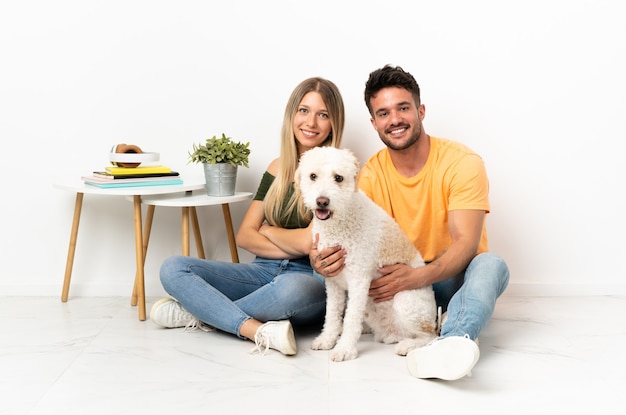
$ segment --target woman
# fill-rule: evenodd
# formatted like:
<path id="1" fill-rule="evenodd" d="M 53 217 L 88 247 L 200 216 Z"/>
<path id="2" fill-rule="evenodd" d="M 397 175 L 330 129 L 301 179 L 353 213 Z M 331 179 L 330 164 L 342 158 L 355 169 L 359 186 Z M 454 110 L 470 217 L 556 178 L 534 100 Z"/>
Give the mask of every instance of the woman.
<path id="1" fill-rule="evenodd" d="M 252 263 L 244 264 L 206 260 L 183 256 L 170 257 L 161 266 L 160 277 L 163 287 L 175 299 L 167 298 L 157 301 L 152 308 L 149 318 L 158 325 L 166 328 L 185 327 L 205 329 L 209 326 L 255 342 L 257 351 L 275 349 L 286 355 L 294 355 L 297 349 L 292 325 L 305 325 L 323 322 L 325 311 L 325 285 L 322 277 L 314 273 L 310 265 L 309 254 L 312 244 L 310 229 L 311 212 L 307 211 L 293 187 L 294 175 L 301 153 L 316 146 L 341 146 L 345 115 L 342 97 L 336 85 L 325 79 L 316 77 L 304 80 L 293 91 L 287 103 L 282 127 L 280 157 L 271 162 L 262 178 L 256 194 L 243 219 L 236 237 L 238 246 L 256 255 Z"/>

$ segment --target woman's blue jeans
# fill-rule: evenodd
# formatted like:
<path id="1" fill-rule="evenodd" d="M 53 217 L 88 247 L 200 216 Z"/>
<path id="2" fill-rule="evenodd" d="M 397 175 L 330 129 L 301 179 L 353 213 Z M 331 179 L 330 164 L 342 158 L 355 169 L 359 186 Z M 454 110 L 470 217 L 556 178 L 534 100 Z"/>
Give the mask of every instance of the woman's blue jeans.
<path id="1" fill-rule="evenodd" d="M 437 303 L 445 312 L 447 308 L 447 319 L 441 328 L 441 337 L 470 335 L 468 336 L 475 341 L 481 331 L 491 319 L 497 299 L 507 287 L 509 279 L 509 270 L 503 259 L 492 253 L 487 252 L 478 255 L 472 260 L 464 272 L 452 278 L 433 284 Z"/>
<path id="2" fill-rule="evenodd" d="M 324 278 L 314 273 L 310 265 L 308 257 L 294 260 L 277 260 L 257 258 L 251 263 L 234 263 L 200 259 L 186 256 L 175 256 L 165 260 L 160 269 L 160 278 L 164 289 L 197 319 L 220 330 L 240 336 L 240 328 L 245 321 L 251 318 L 263 322 L 289 319 L 295 325 L 321 324 L 324 318 L 326 299 Z"/>

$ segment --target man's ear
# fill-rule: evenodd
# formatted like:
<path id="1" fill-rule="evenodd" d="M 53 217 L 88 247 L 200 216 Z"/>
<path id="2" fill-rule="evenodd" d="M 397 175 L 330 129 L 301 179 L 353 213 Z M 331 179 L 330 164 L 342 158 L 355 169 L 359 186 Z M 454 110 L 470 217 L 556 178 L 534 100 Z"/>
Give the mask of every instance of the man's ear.
<path id="1" fill-rule="evenodd" d="M 377 132 L 376 123 L 376 122 L 374 118 L 370 118 L 370 120 L 371 124 L 375 131 L 376 130 Z"/>

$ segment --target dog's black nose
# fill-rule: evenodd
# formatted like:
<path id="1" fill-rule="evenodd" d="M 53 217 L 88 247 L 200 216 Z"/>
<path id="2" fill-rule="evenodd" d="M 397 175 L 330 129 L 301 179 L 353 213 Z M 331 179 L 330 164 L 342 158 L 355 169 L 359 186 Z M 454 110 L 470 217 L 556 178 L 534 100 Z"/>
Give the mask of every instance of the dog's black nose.
<path id="1" fill-rule="evenodd" d="M 316 203 L 318 207 L 324 209 L 329 205 L 330 201 L 328 198 L 324 197 L 319 197 L 316 199 Z"/>

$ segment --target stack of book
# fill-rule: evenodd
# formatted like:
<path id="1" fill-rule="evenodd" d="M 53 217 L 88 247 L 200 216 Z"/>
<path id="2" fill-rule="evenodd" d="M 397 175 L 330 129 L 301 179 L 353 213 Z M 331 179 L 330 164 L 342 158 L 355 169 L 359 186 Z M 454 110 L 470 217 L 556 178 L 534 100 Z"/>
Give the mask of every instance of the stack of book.
<path id="1" fill-rule="evenodd" d="M 142 186 L 178 185 L 183 183 L 179 176 L 178 172 L 172 171 L 169 167 L 161 165 L 140 166 L 134 167 L 106 166 L 104 171 L 96 171 L 90 176 L 82 176 L 81 178 L 86 184 L 103 188 L 135 187 Z"/>

